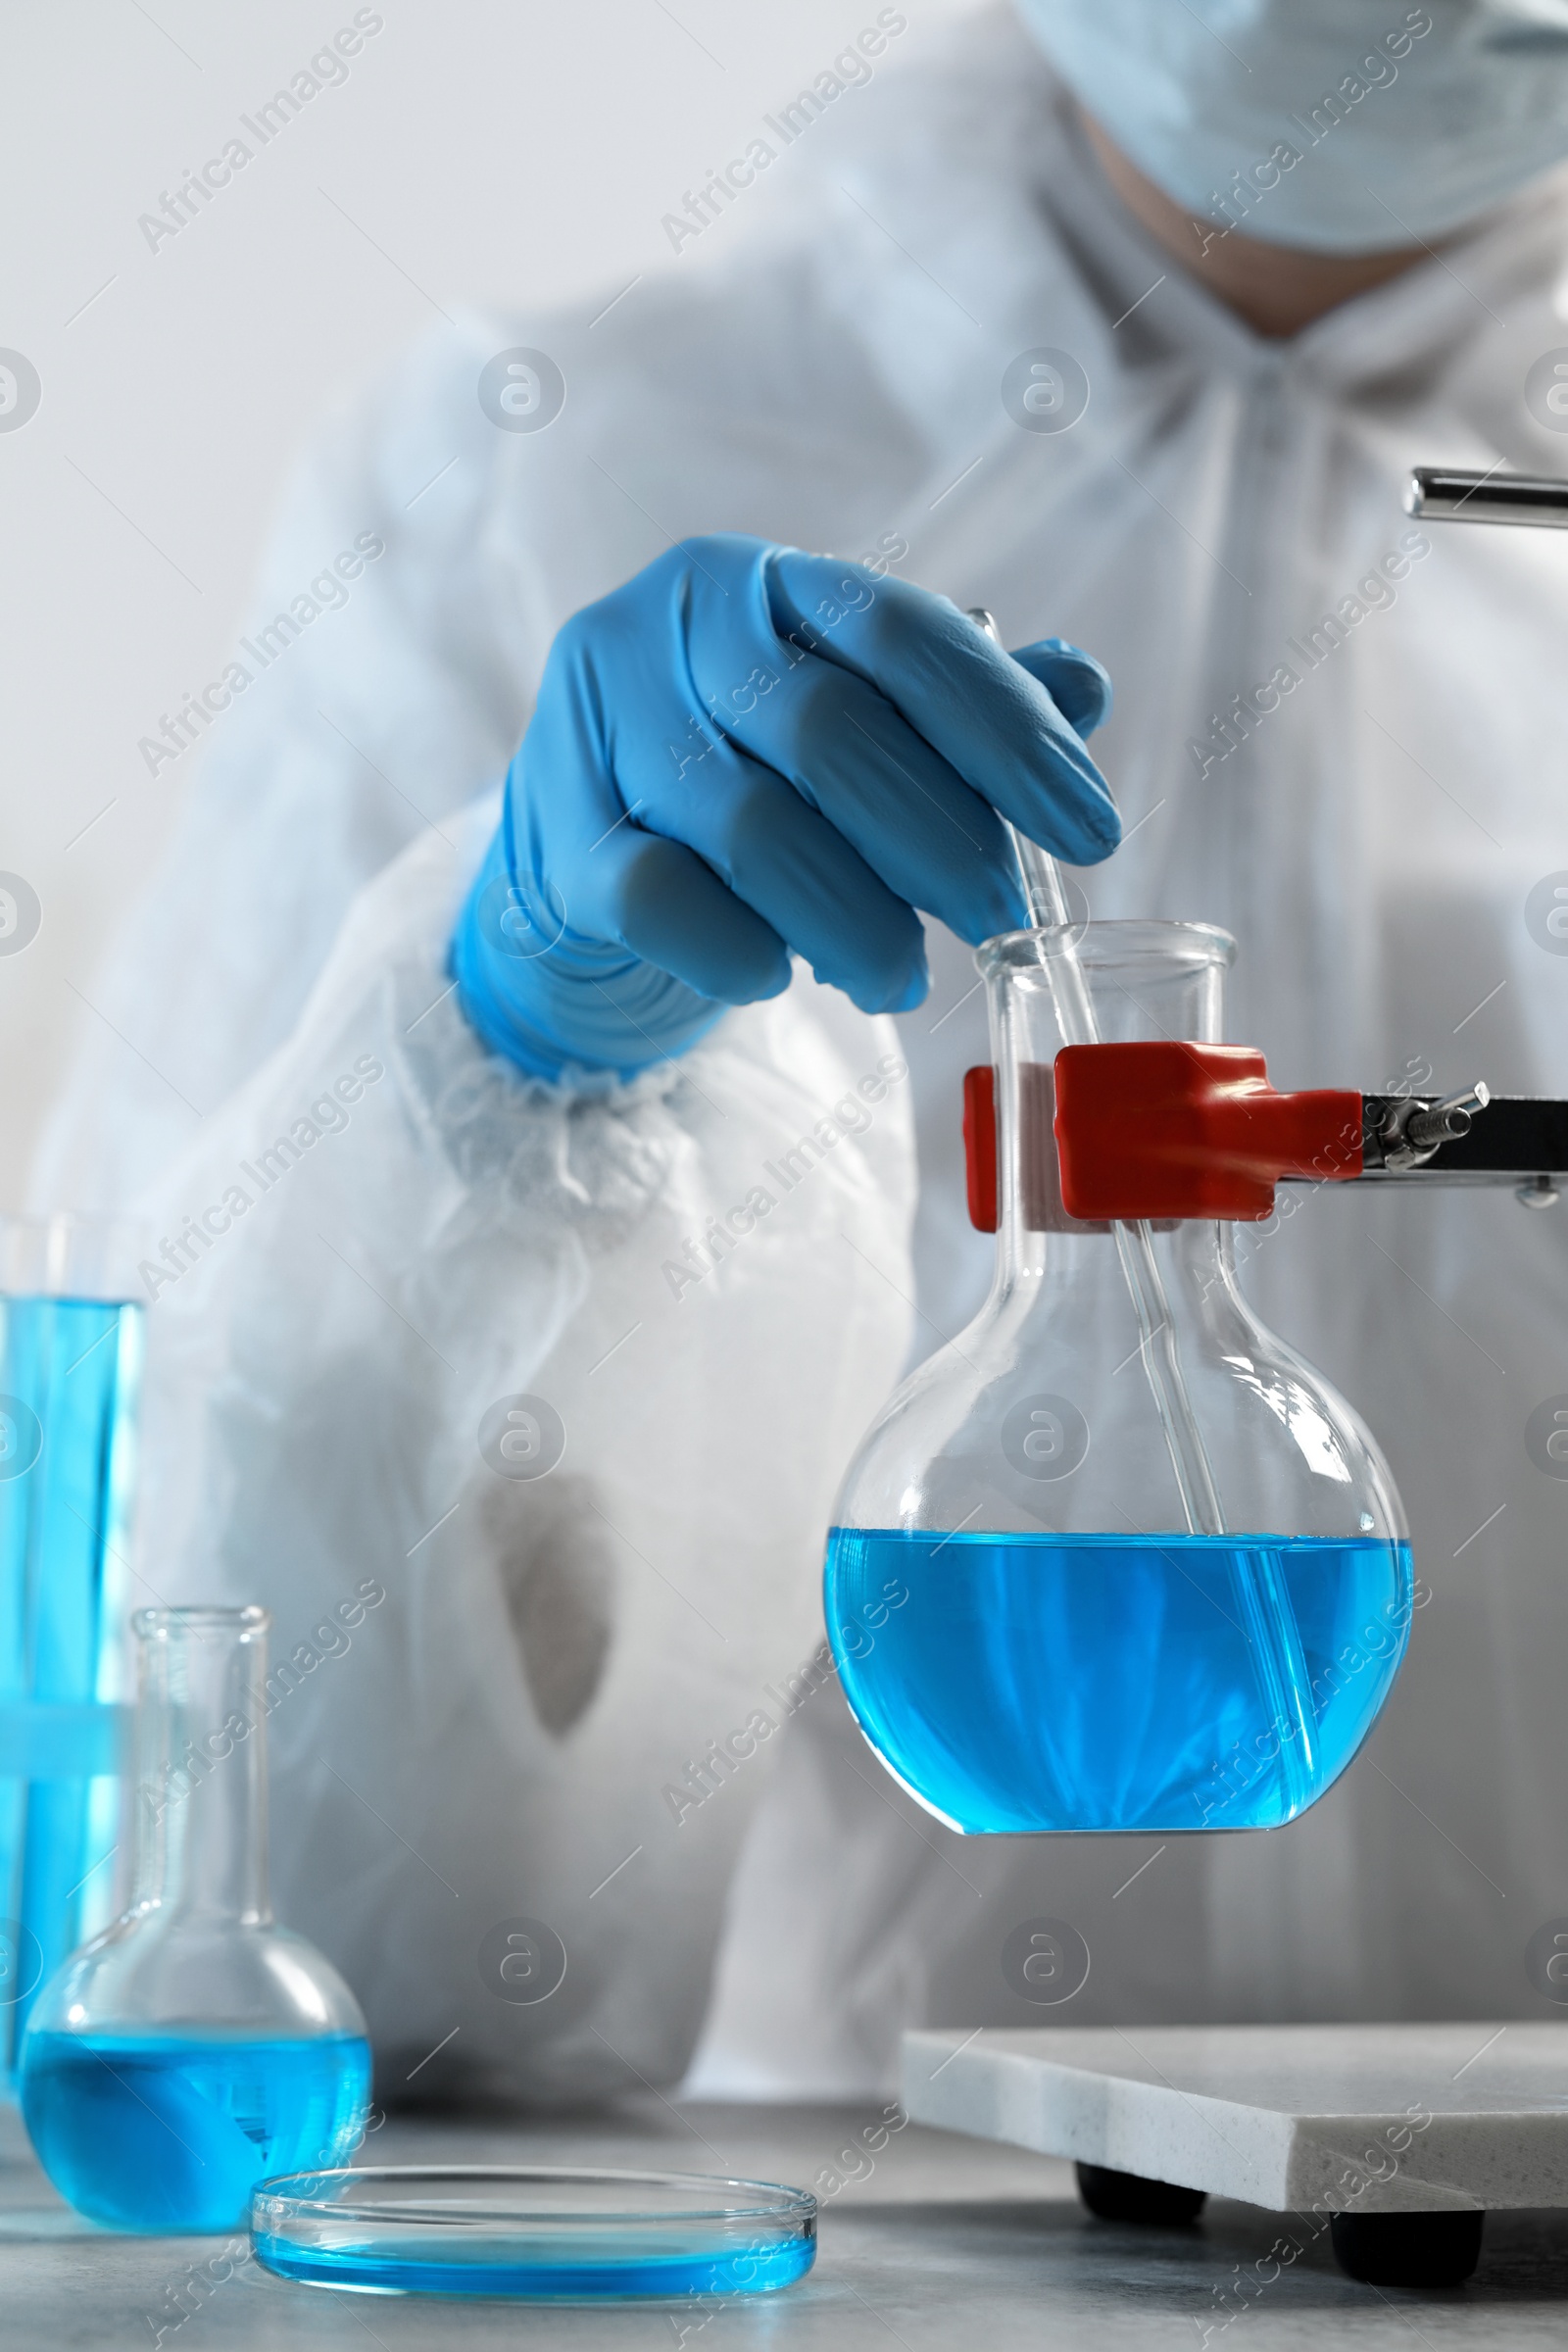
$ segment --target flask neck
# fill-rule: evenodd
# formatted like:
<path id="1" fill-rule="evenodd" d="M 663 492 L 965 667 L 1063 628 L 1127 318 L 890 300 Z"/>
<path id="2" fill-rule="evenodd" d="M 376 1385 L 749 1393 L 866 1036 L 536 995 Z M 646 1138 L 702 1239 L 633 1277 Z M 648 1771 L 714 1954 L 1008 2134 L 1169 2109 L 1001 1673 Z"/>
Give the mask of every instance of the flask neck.
<path id="1" fill-rule="evenodd" d="M 133 1622 L 138 1642 L 135 1845 L 132 1901 L 136 1909 L 253 1925 L 270 1922 L 267 1868 L 265 1676 L 268 1612 L 252 1607 L 141 1611 Z"/>
<path id="2" fill-rule="evenodd" d="M 1202 925 L 1139 921 L 1020 933 L 988 943 L 975 959 L 990 990 L 998 1175 L 997 1292 L 1026 1292 L 1078 1276 L 1118 1286 L 1118 1246 L 1111 1225 L 1077 1221 L 1063 1206 L 1054 1125 L 1054 1062 L 1061 1046 L 1084 1042 L 1084 1031 L 1105 1043 L 1152 1038 L 1217 1043 L 1223 1035 L 1223 986 L 1234 946 L 1225 935 Z M 1229 1245 L 1211 1220 L 1188 1220 L 1180 1226 L 1156 1225 L 1161 1258 L 1177 1262 L 1200 1288 L 1228 1278 Z"/>
<path id="3" fill-rule="evenodd" d="M 1058 1223 L 1031 1219 L 1020 1204 L 999 1221 L 992 1290 L 993 1300 L 1009 1298 L 1019 1308 L 1037 1300 L 1045 1311 L 1067 1285 L 1076 1293 L 1103 1289 L 1108 1298 L 1121 1299 L 1126 1286 L 1115 1225 L 1084 1224 L 1063 1217 Z M 1171 1305 L 1192 1309 L 1234 1292 L 1237 1270 L 1232 1228 L 1213 1219 L 1159 1220 L 1135 1230 L 1149 1233 L 1159 1264 L 1172 1281 Z"/>

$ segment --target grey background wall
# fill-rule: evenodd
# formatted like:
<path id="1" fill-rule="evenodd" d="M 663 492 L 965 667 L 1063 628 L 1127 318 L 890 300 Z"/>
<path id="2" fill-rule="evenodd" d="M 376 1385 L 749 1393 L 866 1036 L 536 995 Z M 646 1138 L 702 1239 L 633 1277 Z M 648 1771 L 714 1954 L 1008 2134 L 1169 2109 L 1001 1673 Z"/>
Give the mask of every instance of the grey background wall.
<path id="1" fill-rule="evenodd" d="M 35 413 L 24 369 L 0 375 L 0 870 L 21 874 L 37 895 L 42 920 L 24 950 L 0 956 L 0 1209 L 19 1204 L 34 1137 L 77 1023 L 90 1022 L 93 972 L 116 918 L 154 866 L 195 764 L 187 759 L 150 777 L 136 744 L 186 690 L 220 672 L 282 477 L 320 410 L 460 302 L 600 303 L 638 272 L 693 265 L 672 253 L 661 218 L 877 15 L 874 0 L 578 0 L 548 7 L 540 0 L 375 0 L 380 28 L 265 147 L 240 125 L 357 18 L 355 0 L 271 0 L 265 9 L 170 0 L 52 0 L 48 8 L 13 9 L 0 35 L 0 353 L 17 351 L 37 374 Z M 157 235 L 137 223 L 237 134 L 253 155 L 176 235 Z M 905 59 L 972 0 L 906 0 Z M 744 208 L 711 231 L 712 248 L 745 233 Z"/>

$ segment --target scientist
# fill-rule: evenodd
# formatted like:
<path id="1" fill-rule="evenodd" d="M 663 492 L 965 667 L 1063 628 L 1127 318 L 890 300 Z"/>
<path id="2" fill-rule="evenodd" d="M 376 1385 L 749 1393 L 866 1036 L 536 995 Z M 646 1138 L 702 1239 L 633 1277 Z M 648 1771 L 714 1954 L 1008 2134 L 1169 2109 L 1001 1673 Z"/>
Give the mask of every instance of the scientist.
<path id="1" fill-rule="evenodd" d="M 1265 1048 L 1281 1083 L 1568 1091 L 1568 963 L 1536 887 L 1567 868 L 1568 566 L 1549 535 L 1421 529 L 1400 512 L 1411 462 L 1562 471 L 1568 446 L 1568 23 L 1561 1 L 1031 0 L 965 20 L 918 69 L 896 64 L 904 16 L 883 9 L 855 44 L 876 74 L 824 70 L 663 273 L 556 318 L 469 317 L 330 423 L 291 496 L 221 707 L 185 715 L 202 757 L 171 857 L 100 984 L 118 1034 L 86 1039 L 37 1171 L 40 1202 L 141 1203 L 151 1222 L 142 1572 L 165 1596 L 266 1600 L 275 1614 L 273 1872 L 281 1913 L 333 1955 L 366 2004 L 390 2090 L 554 2100 L 681 2079 L 727 2090 L 880 2090 L 908 2022 L 1545 2014 L 1524 1947 L 1568 1902 L 1564 1468 L 1527 1433 L 1568 1384 L 1568 1210 L 1529 1217 L 1506 1196 L 1296 1196 L 1295 1217 L 1239 1236 L 1244 1284 L 1376 1426 L 1407 1498 L 1421 1586 L 1411 1657 L 1370 1752 L 1300 1825 L 1268 1839 L 959 1841 L 908 1803 L 858 1740 L 822 1657 L 817 1575 L 838 1474 L 904 1363 L 958 1330 L 983 1295 L 989 1247 L 965 1227 L 957 1135 L 959 1074 L 989 1053 L 969 946 L 1021 916 L 1002 817 L 1070 860 L 1093 912 L 1217 921 L 1240 941 L 1230 1035 Z M 1033 2009 L 1001 1972 L 1007 1934 L 1042 1914 L 1075 1924 L 1095 1965 L 1071 2011 Z M 388 1597 L 344 1658 L 312 1634 L 369 1576 Z M 960 616 L 994 611 L 1011 660 Z"/>

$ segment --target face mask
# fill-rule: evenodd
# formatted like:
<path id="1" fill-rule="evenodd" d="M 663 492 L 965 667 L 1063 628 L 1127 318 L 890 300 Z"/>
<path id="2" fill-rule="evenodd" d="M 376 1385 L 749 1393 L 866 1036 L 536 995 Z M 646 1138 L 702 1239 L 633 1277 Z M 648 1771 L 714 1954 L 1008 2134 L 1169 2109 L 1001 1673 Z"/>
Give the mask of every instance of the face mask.
<path id="1" fill-rule="evenodd" d="M 1336 253 L 1367 252 L 1435 239 L 1475 219 L 1568 155 L 1568 0 L 1019 0 L 1022 15 L 1050 60 L 1088 113 L 1143 172 L 1220 235 L 1233 228 L 1264 241 Z"/>

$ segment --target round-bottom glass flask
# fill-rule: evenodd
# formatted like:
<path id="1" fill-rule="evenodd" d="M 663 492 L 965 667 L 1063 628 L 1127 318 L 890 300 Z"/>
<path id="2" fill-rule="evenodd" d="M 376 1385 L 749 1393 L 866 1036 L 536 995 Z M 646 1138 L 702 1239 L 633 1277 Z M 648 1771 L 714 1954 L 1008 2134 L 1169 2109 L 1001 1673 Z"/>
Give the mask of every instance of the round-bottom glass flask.
<path id="1" fill-rule="evenodd" d="M 1229 1226 L 1200 1221 L 1121 1228 L 1076 1222 L 1060 1204 L 1053 1078 L 1070 983 L 1091 997 L 1101 1038 L 1219 1041 L 1231 939 L 1207 926 L 1134 921 L 1005 935 L 977 954 L 990 992 L 999 1198 L 996 1278 L 978 1318 L 901 1386 L 866 1436 L 843 1483 L 827 1551 L 826 1622 L 847 1697 L 870 1744 L 902 1784 L 944 1823 L 970 1834 L 1278 1827 L 1315 1801 L 1353 1758 L 1387 1695 L 1406 1645 L 1413 1587 L 1402 1510 L 1389 1470 L 1360 1420 L 1323 1379 L 1261 1324 L 1238 1292 Z"/>
<path id="2" fill-rule="evenodd" d="M 198 2232 L 243 2228 L 255 2186 L 272 2175 L 344 2163 L 364 2132 L 371 2065 L 364 2019 L 349 1988 L 311 1943 L 274 1924 L 268 1901 L 266 1843 L 266 1610 L 255 1608 L 149 1609 L 134 1617 L 139 1662 L 134 1801 L 135 1870 L 130 1908 L 67 1961 L 37 1995 L 21 2050 L 23 2115 L 40 2162 L 63 2196 L 94 2220 L 124 2230 Z"/>

